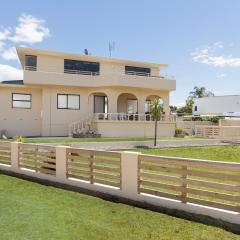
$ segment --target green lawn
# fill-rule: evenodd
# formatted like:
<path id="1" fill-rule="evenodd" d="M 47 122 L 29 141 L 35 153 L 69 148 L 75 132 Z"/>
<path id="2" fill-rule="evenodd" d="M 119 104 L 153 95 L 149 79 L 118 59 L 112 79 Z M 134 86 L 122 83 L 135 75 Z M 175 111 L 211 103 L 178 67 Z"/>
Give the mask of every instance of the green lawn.
<path id="1" fill-rule="evenodd" d="M 240 236 L 231 233 L 219 228 L 189 221 L 150 211 L 137 208 L 122 204 L 113 203 L 89 196 L 38 184 L 0 174 L 0 239 L 9 240 L 44 240 L 48 239 L 67 240 L 108 240 L 113 240 L 117 239 L 128 240 L 185 240 L 239 240 Z"/>
<path id="2" fill-rule="evenodd" d="M 151 149 L 135 149 L 131 151 L 139 151 L 146 154 L 151 154 L 165 156 L 181 157 L 188 158 L 204 159 L 209 160 L 223 161 L 234 162 L 239 162 L 240 164 L 240 145 L 227 145 L 223 146 L 219 146 L 197 147 L 185 147 L 173 148 Z"/>
<path id="3" fill-rule="evenodd" d="M 58 137 L 60 138 L 24 138 L 25 142 L 28 143 L 62 143 L 81 142 L 109 142 L 128 141 L 154 141 L 154 138 L 70 138 L 66 137 L 64 138 Z M 198 139 L 200 138 L 192 137 L 187 137 L 185 138 L 160 138 L 157 140 L 193 140 Z"/>

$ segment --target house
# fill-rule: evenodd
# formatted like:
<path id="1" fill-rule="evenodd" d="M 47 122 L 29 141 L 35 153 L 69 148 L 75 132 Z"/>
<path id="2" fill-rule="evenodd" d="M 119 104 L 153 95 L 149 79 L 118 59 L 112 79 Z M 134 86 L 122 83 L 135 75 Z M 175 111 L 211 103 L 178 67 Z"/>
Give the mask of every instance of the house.
<path id="1" fill-rule="evenodd" d="M 160 96 L 163 102 L 165 115 L 158 124 L 158 136 L 172 137 L 175 129 L 174 118 L 169 115 L 169 95 L 176 87 L 176 81 L 172 78 L 162 77 L 159 72 L 168 65 L 110 58 L 50 51 L 29 48 L 17 47 L 17 52 L 23 71 L 23 80 L 5 81 L 0 84 L 0 131 L 4 129 L 9 136 L 67 136 L 74 133 L 81 133 L 90 128 L 99 133 L 104 137 L 153 137 L 154 125 L 149 112 L 149 104 L 156 96 Z"/>
<path id="2" fill-rule="evenodd" d="M 214 96 L 199 98 L 194 99 L 193 110 L 193 115 L 216 115 L 230 117 L 240 117 L 240 95 L 228 95 L 224 96 Z"/>

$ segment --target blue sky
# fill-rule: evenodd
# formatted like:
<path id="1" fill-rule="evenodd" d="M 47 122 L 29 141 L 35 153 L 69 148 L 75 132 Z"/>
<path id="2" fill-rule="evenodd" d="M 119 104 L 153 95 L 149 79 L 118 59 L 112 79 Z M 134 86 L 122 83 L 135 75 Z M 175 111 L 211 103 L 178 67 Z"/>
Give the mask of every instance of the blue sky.
<path id="1" fill-rule="evenodd" d="M 200 1 L 190 0 L 186 1 L 174 0 L 164 1 L 158 0 L 123 0 L 119 1 L 99 0 L 78 1 L 74 0 L 28 1 L 30 0 L 18 1 L 9 0 L 1 2 L 0 17 L 0 80 L 17 78 L 21 73 L 19 64 L 12 46 L 19 45 L 37 48 L 82 53 L 84 48 L 88 48 L 92 55 L 108 56 L 108 41 L 115 41 L 115 50 L 112 57 L 156 62 L 169 64 L 169 68 L 163 71 L 163 74 L 174 75 L 177 81 L 177 90 L 171 94 L 171 103 L 179 105 L 183 103 L 194 86 L 205 86 L 217 95 L 240 94 L 240 34 L 239 30 L 240 18 L 240 1 L 236 0 L 204 0 Z"/>

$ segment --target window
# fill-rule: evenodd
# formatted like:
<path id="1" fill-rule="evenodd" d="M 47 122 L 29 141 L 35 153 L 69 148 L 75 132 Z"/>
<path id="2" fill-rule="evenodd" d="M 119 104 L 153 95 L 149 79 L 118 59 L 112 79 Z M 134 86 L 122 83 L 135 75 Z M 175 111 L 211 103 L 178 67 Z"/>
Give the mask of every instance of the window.
<path id="1" fill-rule="evenodd" d="M 197 111 L 197 106 L 195 106 L 194 109 L 194 111 Z"/>
<path id="2" fill-rule="evenodd" d="M 32 55 L 25 55 L 25 69 L 28 70 L 32 71 L 36 71 L 37 65 L 37 57 Z"/>
<path id="3" fill-rule="evenodd" d="M 80 108 L 80 95 L 70 94 L 57 94 L 57 108 L 60 109 L 68 109 L 79 110 Z"/>
<path id="4" fill-rule="evenodd" d="M 149 68 L 138 67 L 132 66 L 125 66 L 125 74 L 132 75 L 148 76 L 150 76 L 151 72 L 151 69 Z"/>
<path id="5" fill-rule="evenodd" d="M 93 75 L 99 75 L 100 64 L 97 62 L 80 61 L 74 60 L 65 59 L 64 62 L 64 73 L 76 74 Z"/>
<path id="6" fill-rule="evenodd" d="M 14 108 L 31 109 L 32 97 L 32 96 L 33 95 L 29 94 L 13 93 L 12 96 L 12 107 Z"/>
<path id="7" fill-rule="evenodd" d="M 130 114 L 136 114 L 137 112 L 138 105 L 137 100 L 128 100 L 127 103 L 127 113 Z"/>

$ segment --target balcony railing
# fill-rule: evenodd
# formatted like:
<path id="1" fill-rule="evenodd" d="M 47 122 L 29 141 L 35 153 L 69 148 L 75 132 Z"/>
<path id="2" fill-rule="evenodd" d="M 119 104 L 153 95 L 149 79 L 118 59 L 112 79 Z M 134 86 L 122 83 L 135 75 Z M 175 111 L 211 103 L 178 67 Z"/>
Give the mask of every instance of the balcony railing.
<path id="1" fill-rule="evenodd" d="M 29 71 L 47 72 L 52 73 L 63 73 L 63 72 L 59 72 L 56 68 L 47 67 L 49 68 L 42 67 L 30 66 L 24 66 L 24 70 Z M 64 72 L 64 73 L 68 74 L 72 74 L 87 75 L 97 76 L 101 73 L 98 71 L 99 72 L 86 71 L 72 70 L 68 69 L 64 69 Z"/>
<path id="2" fill-rule="evenodd" d="M 63 71 L 59 71 L 59 69 L 55 67 L 51 66 L 46 67 L 32 66 L 24 66 L 24 70 L 27 71 L 34 71 L 47 73 L 64 74 L 84 75 L 99 76 L 100 74 L 100 72 L 82 71 L 75 70 L 63 69 Z M 164 76 L 160 75 L 158 76 L 154 76 L 150 74 L 142 73 L 137 73 L 133 71 L 133 72 L 128 71 L 127 73 L 119 73 L 120 76 L 132 75 L 134 78 L 134 76 L 138 77 L 148 77 L 164 79 L 170 80 L 174 80 L 176 78 L 173 76 Z M 111 73 L 107 73 L 103 75 L 111 75 Z"/>
<path id="3" fill-rule="evenodd" d="M 155 119 L 153 115 L 149 114 L 138 114 L 120 113 L 95 113 L 94 116 L 94 120 L 98 120 L 117 121 L 155 121 Z M 174 122 L 176 121 L 176 117 L 174 116 L 168 116 L 162 115 L 164 116 L 159 117 L 158 121 L 170 122 Z"/>

